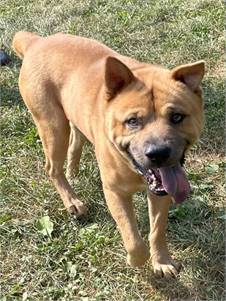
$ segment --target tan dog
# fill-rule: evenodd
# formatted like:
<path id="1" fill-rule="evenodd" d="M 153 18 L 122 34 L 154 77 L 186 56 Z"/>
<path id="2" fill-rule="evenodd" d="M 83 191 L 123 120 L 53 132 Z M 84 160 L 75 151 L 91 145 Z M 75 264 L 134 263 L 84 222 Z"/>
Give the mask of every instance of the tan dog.
<path id="1" fill-rule="evenodd" d="M 177 67 L 171 70 L 158 66 L 142 63 L 119 54 L 100 43 L 93 40 L 61 33 L 44 38 L 29 32 L 18 32 L 13 39 L 13 48 L 23 60 L 19 81 L 20 92 L 33 117 L 43 144 L 46 160 L 46 169 L 62 199 L 67 210 L 79 216 L 86 213 L 86 207 L 73 191 L 64 174 L 63 165 L 68 153 L 67 178 L 71 177 L 74 170 L 78 168 L 83 145 L 87 138 L 94 145 L 96 157 L 99 165 L 103 188 L 108 207 L 120 230 L 127 253 L 127 260 L 130 265 L 137 266 L 144 264 L 149 257 L 149 250 L 139 234 L 132 203 L 132 195 L 137 191 L 147 189 L 151 229 L 150 238 L 150 247 L 153 266 L 156 273 L 168 277 L 178 274 L 178 266 L 171 258 L 168 251 L 165 235 L 168 211 L 172 199 L 181 203 L 189 194 L 189 184 L 181 166 L 185 152 L 199 137 L 203 123 L 203 102 L 199 86 L 204 74 L 204 61 Z"/>

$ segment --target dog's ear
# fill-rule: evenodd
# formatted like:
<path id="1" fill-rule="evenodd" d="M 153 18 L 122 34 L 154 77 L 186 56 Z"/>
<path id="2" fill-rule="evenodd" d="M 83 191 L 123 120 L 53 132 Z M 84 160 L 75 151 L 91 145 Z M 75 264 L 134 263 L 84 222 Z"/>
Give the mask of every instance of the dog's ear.
<path id="1" fill-rule="evenodd" d="M 129 68 L 119 60 L 113 57 L 107 57 L 106 61 L 105 70 L 105 81 L 107 92 L 106 90 L 107 94 L 108 100 L 110 100 L 119 92 L 133 81 L 135 80 L 135 78 L 133 74 Z"/>
<path id="2" fill-rule="evenodd" d="M 201 82 L 205 72 L 205 62 L 203 61 L 199 61 L 194 63 L 179 66 L 173 69 L 172 70 L 172 77 L 176 80 L 180 81 L 187 85 L 192 91 L 196 92 Z"/>

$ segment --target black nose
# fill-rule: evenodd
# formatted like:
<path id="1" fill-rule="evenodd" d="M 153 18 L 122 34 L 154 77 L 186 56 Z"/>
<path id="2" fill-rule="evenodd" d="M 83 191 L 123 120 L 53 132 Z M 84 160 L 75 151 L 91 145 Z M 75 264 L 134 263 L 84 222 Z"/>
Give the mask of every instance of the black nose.
<path id="1" fill-rule="evenodd" d="M 166 161 L 169 157 L 171 152 L 171 150 L 168 146 L 160 145 L 149 145 L 146 149 L 145 154 L 151 161 L 153 163 L 159 166 L 160 165 Z"/>

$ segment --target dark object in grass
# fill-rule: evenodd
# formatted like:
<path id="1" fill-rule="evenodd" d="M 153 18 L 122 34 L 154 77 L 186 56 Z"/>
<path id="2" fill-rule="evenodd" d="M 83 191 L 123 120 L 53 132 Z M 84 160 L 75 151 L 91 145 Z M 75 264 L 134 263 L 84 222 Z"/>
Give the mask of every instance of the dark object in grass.
<path id="1" fill-rule="evenodd" d="M 0 65 L 3 66 L 9 64 L 10 60 L 10 57 L 9 56 L 4 50 L 0 49 Z"/>

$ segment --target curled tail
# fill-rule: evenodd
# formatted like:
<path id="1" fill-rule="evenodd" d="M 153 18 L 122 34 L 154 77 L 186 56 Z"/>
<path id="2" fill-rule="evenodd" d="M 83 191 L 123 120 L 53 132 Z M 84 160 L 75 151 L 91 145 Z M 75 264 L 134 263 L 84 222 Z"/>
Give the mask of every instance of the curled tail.
<path id="1" fill-rule="evenodd" d="M 39 36 L 34 33 L 23 31 L 18 31 L 14 36 L 12 43 L 12 47 L 17 54 L 20 58 L 23 58 L 26 51 L 32 43 L 36 40 L 40 38 Z"/>

